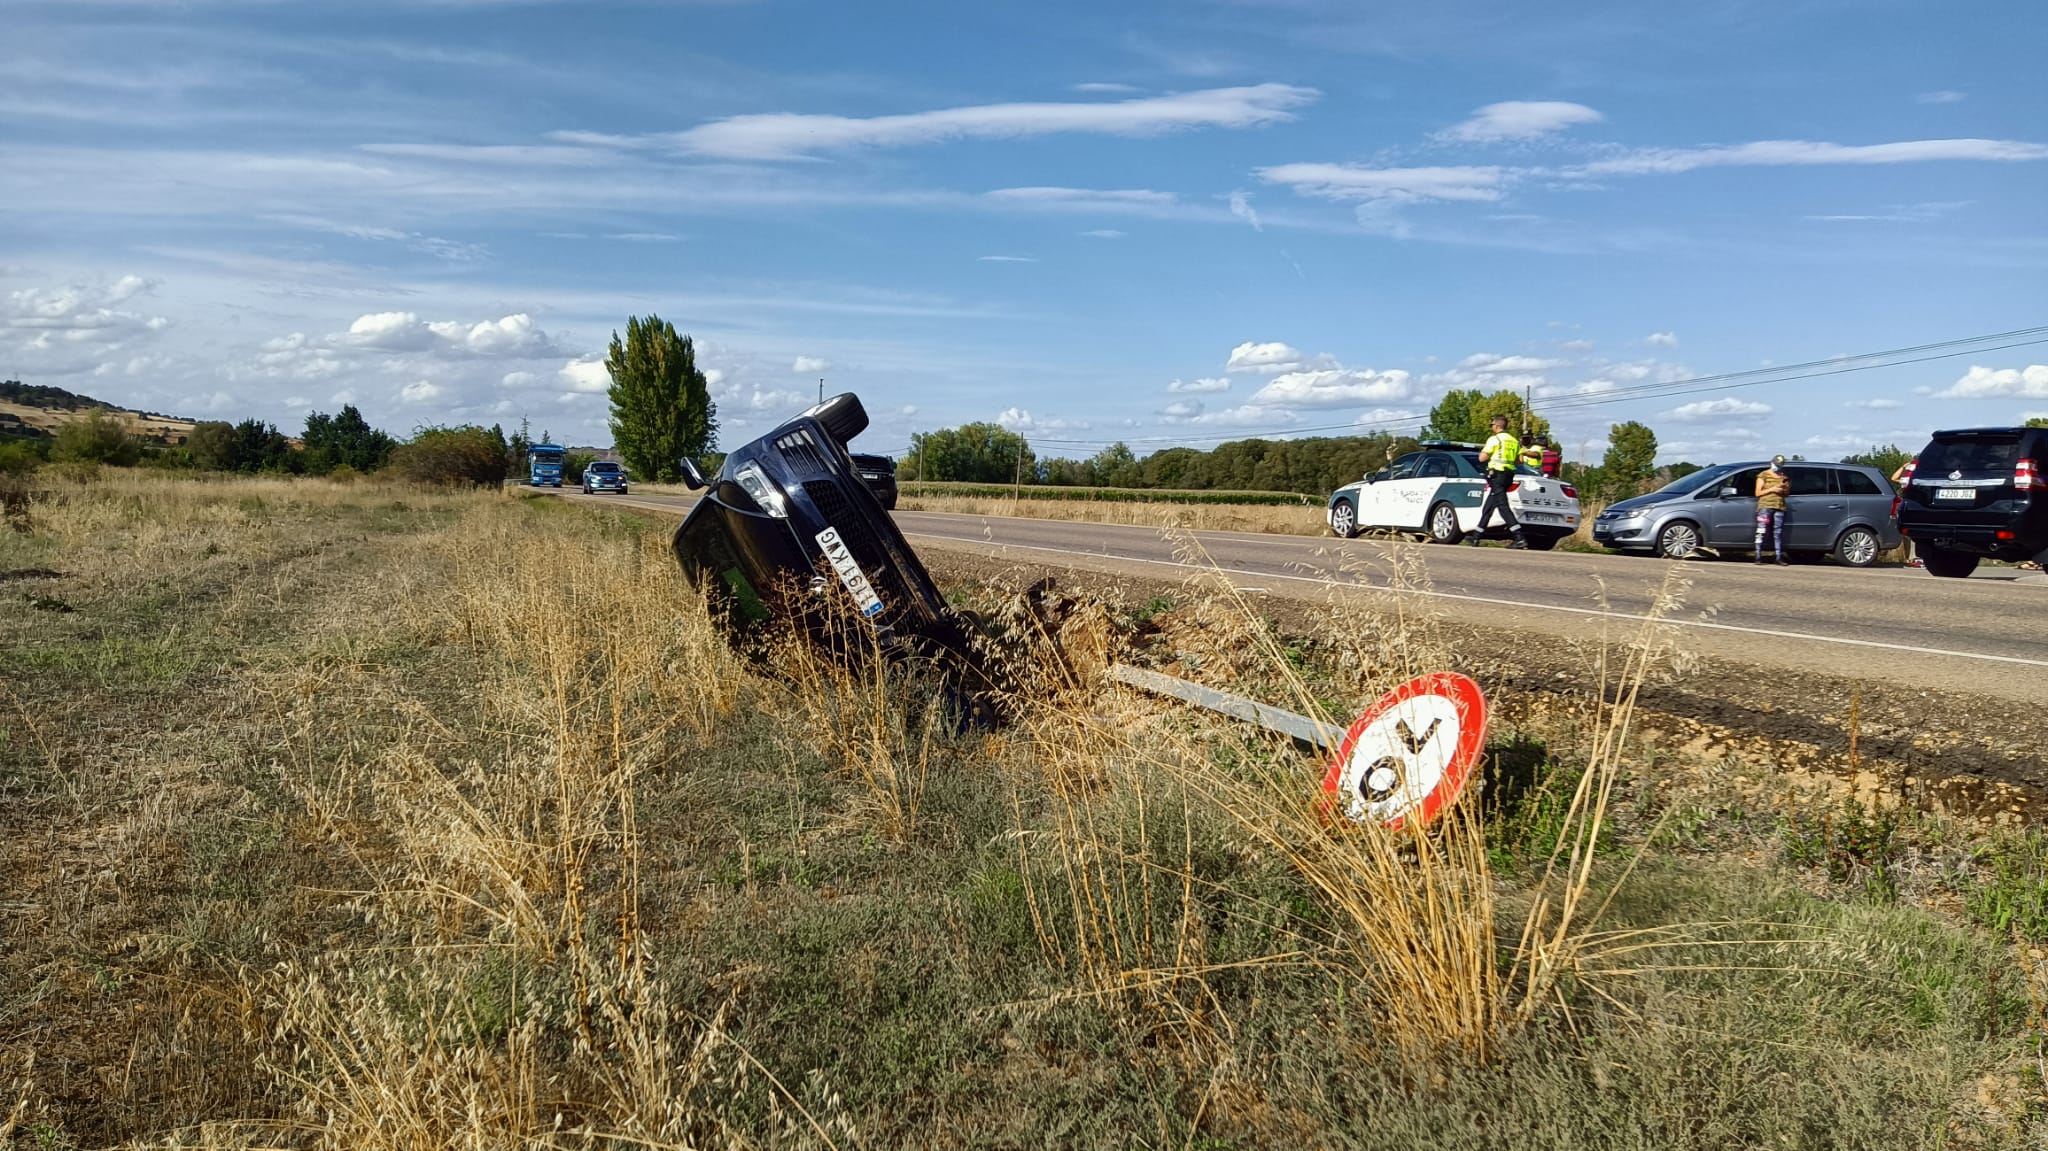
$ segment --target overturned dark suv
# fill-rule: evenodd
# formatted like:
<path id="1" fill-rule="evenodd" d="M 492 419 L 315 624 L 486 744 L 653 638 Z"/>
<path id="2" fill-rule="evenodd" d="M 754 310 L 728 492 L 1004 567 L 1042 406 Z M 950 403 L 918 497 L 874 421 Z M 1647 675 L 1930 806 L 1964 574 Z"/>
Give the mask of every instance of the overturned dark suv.
<path id="1" fill-rule="evenodd" d="M 715 477 L 704 477 L 693 460 L 682 461 L 689 484 L 708 489 L 675 533 L 672 546 L 682 567 L 705 583 L 722 620 L 734 634 L 747 635 L 775 622 L 797 626 L 830 647 L 847 648 L 870 640 L 889 658 L 927 661 L 976 709 L 995 692 L 970 651 L 968 623 L 951 608 L 848 452 L 846 444 L 869 425 L 859 398 L 849 392 L 831 398 L 728 454 Z"/>
<path id="2" fill-rule="evenodd" d="M 2048 429 L 2027 427 L 1938 430 L 1916 458 L 1900 486 L 1897 516 L 1901 531 L 1913 540 L 1928 573 L 1954 579 L 1970 575 L 1984 558 L 2021 561 L 2048 556 L 2048 460 Z"/>

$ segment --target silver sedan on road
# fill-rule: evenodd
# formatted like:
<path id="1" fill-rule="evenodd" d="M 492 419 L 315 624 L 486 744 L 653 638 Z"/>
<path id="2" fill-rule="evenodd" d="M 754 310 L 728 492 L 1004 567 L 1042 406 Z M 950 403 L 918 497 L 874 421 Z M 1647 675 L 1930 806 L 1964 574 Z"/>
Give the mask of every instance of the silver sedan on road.
<path id="1" fill-rule="evenodd" d="M 1712 466 L 1681 478 L 1655 492 L 1610 504 L 1595 517 L 1592 534 L 1597 543 L 1616 550 L 1647 552 L 1671 558 L 1689 558 L 1709 548 L 1728 553 L 1747 551 L 1754 546 L 1756 477 L 1768 465 L 1767 461 Z M 1791 484 L 1785 524 L 1785 551 L 1815 557 L 1830 554 L 1848 567 L 1870 566 L 1882 551 L 1899 546 L 1901 540 L 1894 515 L 1894 493 L 1886 477 L 1873 467 L 1802 461 L 1786 465 Z"/>

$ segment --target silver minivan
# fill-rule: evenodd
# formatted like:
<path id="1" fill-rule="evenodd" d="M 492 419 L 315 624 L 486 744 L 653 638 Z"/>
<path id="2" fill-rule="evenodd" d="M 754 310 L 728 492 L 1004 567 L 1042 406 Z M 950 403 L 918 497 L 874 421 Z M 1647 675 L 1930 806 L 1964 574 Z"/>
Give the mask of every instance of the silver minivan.
<path id="1" fill-rule="evenodd" d="M 1724 554 L 1748 554 L 1755 545 L 1755 480 L 1768 461 L 1713 466 L 1683 477 L 1655 492 L 1610 504 L 1595 517 L 1592 534 L 1597 543 L 1616 550 L 1654 553 L 1671 558 L 1689 558 L 1709 549 Z M 1785 465 L 1790 479 L 1784 543 L 1787 552 L 1816 557 L 1829 554 L 1850 567 L 1870 566 L 1882 551 L 1899 546 L 1901 540 L 1894 516 L 1894 493 L 1886 477 L 1876 469 L 1858 465 L 1798 461 Z"/>

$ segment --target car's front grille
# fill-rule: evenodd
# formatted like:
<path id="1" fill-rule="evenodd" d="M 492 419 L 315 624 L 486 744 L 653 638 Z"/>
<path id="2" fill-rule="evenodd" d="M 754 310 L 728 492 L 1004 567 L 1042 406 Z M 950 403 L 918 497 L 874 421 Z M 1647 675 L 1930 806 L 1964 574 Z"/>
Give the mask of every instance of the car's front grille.
<path id="1" fill-rule="evenodd" d="M 793 471 L 799 474 L 820 475 L 831 474 L 832 470 L 825 454 L 817 445 L 807 430 L 801 428 L 775 440 L 775 445 Z"/>
<path id="2" fill-rule="evenodd" d="M 841 539 L 870 580 L 883 595 L 887 608 L 896 609 L 909 602 L 908 589 L 901 583 L 900 574 L 888 551 L 871 529 L 865 516 L 851 508 L 836 481 L 805 481 L 803 489 L 823 519 L 839 533 Z"/>

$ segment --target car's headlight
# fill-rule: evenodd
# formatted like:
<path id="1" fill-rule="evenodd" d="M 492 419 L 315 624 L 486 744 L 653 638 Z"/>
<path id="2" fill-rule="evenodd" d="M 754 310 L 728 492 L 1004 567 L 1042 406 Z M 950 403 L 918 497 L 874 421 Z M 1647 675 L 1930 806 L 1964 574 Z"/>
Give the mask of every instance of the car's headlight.
<path id="1" fill-rule="evenodd" d="M 788 518 L 784 495 L 766 476 L 754 462 L 748 462 L 735 471 L 734 479 L 766 514 L 776 518 Z"/>

